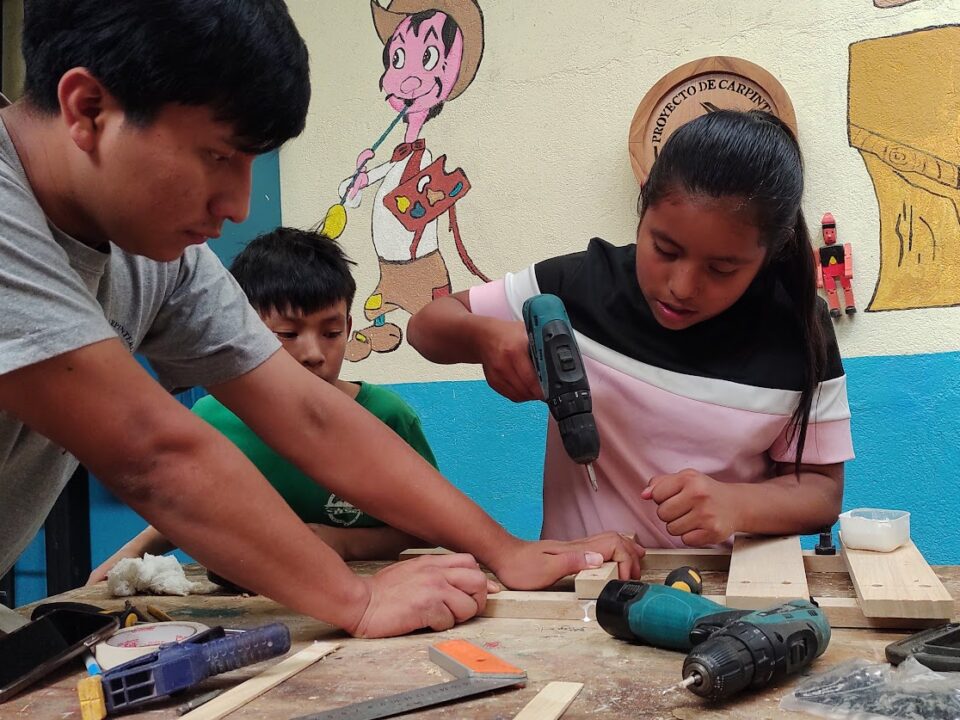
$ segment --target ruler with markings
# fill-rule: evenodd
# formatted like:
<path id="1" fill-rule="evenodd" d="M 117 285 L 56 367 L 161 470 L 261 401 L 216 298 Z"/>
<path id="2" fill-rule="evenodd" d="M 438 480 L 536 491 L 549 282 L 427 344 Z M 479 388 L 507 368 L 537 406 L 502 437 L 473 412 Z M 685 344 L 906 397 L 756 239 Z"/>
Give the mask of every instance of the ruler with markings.
<path id="1" fill-rule="evenodd" d="M 455 676 L 454 680 L 411 690 L 313 714 L 302 716 L 294 720 L 376 720 L 395 716 L 415 710 L 442 704 L 503 688 L 526 684 L 526 672 L 464 640 L 452 640 L 434 644 L 430 649 L 431 660 Z"/>

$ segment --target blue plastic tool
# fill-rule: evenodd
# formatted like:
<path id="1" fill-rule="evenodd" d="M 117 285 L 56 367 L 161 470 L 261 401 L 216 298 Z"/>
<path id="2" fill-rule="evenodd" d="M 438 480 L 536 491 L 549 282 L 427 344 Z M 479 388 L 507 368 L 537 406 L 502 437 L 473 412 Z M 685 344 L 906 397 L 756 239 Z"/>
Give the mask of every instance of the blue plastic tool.
<path id="1" fill-rule="evenodd" d="M 111 669 L 103 674 L 102 679 L 107 711 L 111 713 L 126 711 L 191 687 L 210 677 L 287 653 L 291 645 L 289 629 L 279 622 L 244 632 L 227 635 L 222 627 L 215 627 L 180 643 L 164 645 L 154 652 Z"/>

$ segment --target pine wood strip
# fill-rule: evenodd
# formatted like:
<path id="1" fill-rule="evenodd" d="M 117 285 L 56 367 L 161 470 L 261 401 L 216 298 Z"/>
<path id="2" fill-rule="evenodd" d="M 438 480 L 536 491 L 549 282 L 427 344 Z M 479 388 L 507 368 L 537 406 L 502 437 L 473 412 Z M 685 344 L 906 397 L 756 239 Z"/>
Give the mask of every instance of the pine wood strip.
<path id="1" fill-rule="evenodd" d="M 736 536 L 731 557 L 726 593 L 726 606 L 744 609 L 764 609 L 780 602 L 798 598 L 807 599 L 810 595 L 798 536 L 770 537 Z"/>
<path id="2" fill-rule="evenodd" d="M 614 562 L 606 562 L 599 568 L 583 570 L 575 576 L 575 592 L 579 598 L 593 599 L 597 598 L 602 590 L 610 580 L 618 579 L 618 564 Z"/>
<path id="3" fill-rule="evenodd" d="M 648 549 L 641 561 L 642 571 L 670 571 L 678 567 L 689 565 L 703 572 L 717 571 L 724 572 L 729 570 L 731 551 L 726 549 Z M 831 556 L 817 555 L 811 550 L 802 551 L 804 566 L 807 572 L 838 572 L 847 573 L 846 565 L 839 553 Z M 398 559 L 405 560 L 426 555 L 447 554 L 451 552 L 443 548 L 413 548 L 401 552 Z"/>
<path id="4" fill-rule="evenodd" d="M 562 716 L 567 709 L 573 702 L 583 687 L 583 683 L 553 681 L 545 687 L 515 716 L 514 720 L 556 720 Z"/>
<path id="5" fill-rule="evenodd" d="M 218 720 L 253 700 L 287 679 L 318 661 L 325 656 L 337 650 L 342 644 L 331 642 L 315 642 L 297 653 L 272 666 L 258 675 L 240 684 L 200 707 L 182 716 L 186 720 Z"/>
<path id="6" fill-rule="evenodd" d="M 489 596 L 485 610 L 481 613 L 481 617 L 508 618 L 538 620 L 567 620 L 591 623 L 596 619 L 595 602 L 578 598 L 574 592 L 530 591 L 502 591 Z M 943 619 L 882 617 L 866 617 L 860 609 L 857 598 L 815 597 L 815 601 L 823 611 L 833 628 L 855 628 L 917 630 L 942 623 Z M 704 596 L 724 606 L 726 599 L 723 595 Z M 592 625 L 598 629 L 600 625 Z"/>
<path id="7" fill-rule="evenodd" d="M 884 553 L 844 548 L 843 553 L 863 614 L 870 618 L 883 617 L 950 619 L 954 611 L 953 599 L 911 540 L 904 545 L 889 553 Z"/>
<path id="8" fill-rule="evenodd" d="M 481 617 L 591 621 L 595 620 L 595 600 L 577 598 L 575 592 L 533 591 L 517 591 L 504 590 L 487 596 L 487 602 Z"/>

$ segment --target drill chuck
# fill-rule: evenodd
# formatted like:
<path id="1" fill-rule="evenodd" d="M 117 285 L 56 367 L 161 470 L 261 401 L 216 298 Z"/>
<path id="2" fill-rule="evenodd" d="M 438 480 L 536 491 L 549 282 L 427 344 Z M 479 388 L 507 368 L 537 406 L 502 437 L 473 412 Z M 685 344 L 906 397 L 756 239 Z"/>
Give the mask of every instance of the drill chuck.
<path id="1" fill-rule="evenodd" d="M 696 681 L 687 688 L 699 696 L 714 701 L 719 701 L 738 693 L 750 686 L 753 682 L 757 671 L 753 653 L 743 641 L 734 635 L 718 635 L 693 648 L 684 661 L 682 669 L 682 675 L 684 679 L 694 675 Z M 752 628 L 756 634 L 763 635 L 756 628 Z M 758 677 L 758 684 L 765 684 Z"/>
<path id="2" fill-rule="evenodd" d="M 596 460 L 599 454 L 599 438 L 593 416 L 589 410 L 581 413 L 564 417 L 558 421 L 558 427 L 565 450 L 571 459 L 576 463 L 583 464 Z"/>

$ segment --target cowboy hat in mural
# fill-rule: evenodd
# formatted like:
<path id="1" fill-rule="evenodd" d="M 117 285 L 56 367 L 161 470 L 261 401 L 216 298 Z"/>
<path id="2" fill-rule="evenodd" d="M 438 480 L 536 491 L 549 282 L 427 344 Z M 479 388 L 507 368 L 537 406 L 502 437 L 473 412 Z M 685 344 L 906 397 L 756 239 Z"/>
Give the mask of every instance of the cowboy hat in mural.
<path id="1" fill-rule="evenodd" d="M 481 61 L 483 52 L 483 17 L 479 6 L 475 0 L 392 0 L 385 8 L 376 0 L 371 0 L 371 9 L 376 30 L 382 42 L 386 45 L 402 21 L 409 16 L 432 10 L 444 13 L 456 23 L 463 36 L 463 52 L 459 76 L 446 100 L 452 99 L 460 95 L 470 84 L 475 76 Z"/>

